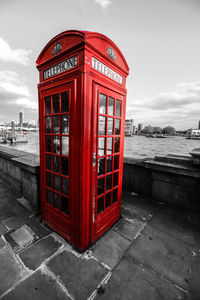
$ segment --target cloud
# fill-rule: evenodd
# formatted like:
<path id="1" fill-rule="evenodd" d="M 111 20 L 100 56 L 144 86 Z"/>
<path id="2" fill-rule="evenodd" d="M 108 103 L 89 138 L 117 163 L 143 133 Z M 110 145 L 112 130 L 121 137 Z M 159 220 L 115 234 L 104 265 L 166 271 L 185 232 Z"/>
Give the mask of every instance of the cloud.
<path id="1" fill-rule="evenodd" d="M 19 76 L 20 75 L 15 72 L 11 71 L 0 71 L 0 102 L 1 114 L 6 110 L 10 110 L 10 112 L 21 109 L 22 105 L 25 108 L 37 109 L 37 104 L 36 102 L 32 100 L 32 97 L 27 87 L 24 83 L 25 83 L 25 79 Z"/>
<path id="2" fill-rule="evenodd" d="M 111 5 L 111 1 L 109 0 L 95 0 L 95 2 L 99 4 L 102 8 L 102 9 L 106 9 L 107 8 L 110 3 Z"/>
<path id="3" fill-rule="evenodd" d="M 167 93 L 162 93 L 156 96 L 151 98 L 139 99 L 130 103 L 128 101 L 127 110 L 127 118 L 133 117 L 138 122 L 142 122 L 148 124 L 153 124 L 162 126 L 169 125 L 176 125 L 179 129 L 184 128 L 196 127 L 197 122 L 200 118 L 200 82 L 190 82 L 188 83 L 181 83 L 177 85 L 175 91 Z"/>
<path id="4" fill-rule="evenodd" d="M 26 66 L 29 65 L 30 61 L 29 56 L 31 52 L 31 50 L 21 49 L 12 49 L 6 41 L 0 37 L 0 60 L 2 61 L 9 62 L 13 62 L 21 64 Z"/>
<path id="5" fill-rule="evenodd" d="M 200 82 L 193 82 L 189 83 L 183 83 L 179 84 L 176 86 L 176 90 L 173 92 L 166 93 L 162 93 L 152 98 L 147 98 L 140 100 L 136 100 L 132 105 L 137 108 L 149 108 L 153 110 L 174 109 L 197 103 L 200 103 Z"/>

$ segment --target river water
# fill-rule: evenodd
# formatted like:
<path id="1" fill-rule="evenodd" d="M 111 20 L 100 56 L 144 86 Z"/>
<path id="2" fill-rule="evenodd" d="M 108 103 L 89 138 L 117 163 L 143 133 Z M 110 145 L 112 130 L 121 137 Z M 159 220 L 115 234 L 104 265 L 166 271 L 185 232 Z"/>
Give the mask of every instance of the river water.
<path id="1" fill-rule="evenodd" d="M 129 157 L 140 158 L 149 157 L 153 157 L 156 155 L 166 155 L 170 153 L 176 154 L 180 154 L 189 155 L 189 153 L 192 149 L 200 147 L 200 140 L 193 140 L 185 139 L 185 137 L 178 136 L 174 136 L 163 138 L 147 138 L 144 136 L 136 136 L 126 137 L 125 138 L 124 156 Z"/>
<path id="2" fill-rule="evenodd" d="M 135 135 L 130 137 L 125 137 L 124 154 L 125 157 L 141 158 L 148 157 L 153 157 L 156 155 L 165 155 L 170 153 L 190 155 L 189 154 L 190 151 L 195 148 L 200 148 L 200 140 L 193 140 L 185 139 L 185 137 L 174 136 L 170 137 L 162 138 L 147 138 L 144 136 L 139 136 Z M 28 142 L 27 144 L 5 145 L 7 147 L 12 147 L 12 148 L 28 152 L 30 153 L 39 154 L 39 133 L 32 132 L 27 134 Z"/>

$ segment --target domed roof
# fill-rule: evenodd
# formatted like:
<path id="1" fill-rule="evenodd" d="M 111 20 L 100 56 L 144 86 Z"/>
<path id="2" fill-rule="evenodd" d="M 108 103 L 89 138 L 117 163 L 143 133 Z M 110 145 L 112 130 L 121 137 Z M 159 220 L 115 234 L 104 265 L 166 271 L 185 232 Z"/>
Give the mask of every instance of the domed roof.
<path id="1" fill-rule="evenodd" d="M 69 30 L 61 33 L 56 36 L 48 42 L 41 52 L 36 62 L 37 66 L 38 67 L 46 63 L 51 60 L 56 56 L 65 53 L 63 52 L 68 52 L 82 45 L 87 45 L 94 50 L 103 56 L 119 68 L 128 75 L 129 71 L 128 65 L 123 55 L 120 50 L 113 41 L 104 35 L 96 32 L 85 31 L 75 30 Z M 58 45 L 56 44 L 60 45 L 61 50 L 56 53 L 52 55 L 52 49 L 53 45 Z M 58 49 L 59 51 L 59 46 Z"/>

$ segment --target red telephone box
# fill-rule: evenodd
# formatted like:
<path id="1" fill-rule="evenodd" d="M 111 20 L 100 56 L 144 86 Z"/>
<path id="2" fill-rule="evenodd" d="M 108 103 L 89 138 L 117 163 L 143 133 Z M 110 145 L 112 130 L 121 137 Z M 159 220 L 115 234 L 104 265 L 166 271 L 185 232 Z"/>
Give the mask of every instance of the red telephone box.
<path id="1" fill-rule="evenodd" d="M 42 216 L 45 222 L 79 249 L 83 250 L 95 241 L 119 219 L 120 214 L 122 187 L 123 157 L 125 122 L 126 92 L 126 80 L 129 70 L 128 66 L 120 50 L 110 39 L 100 33 L 72 30 L 63 32 L 52 39 L 43 49 L 37 60 L 37 65 L 40 75 L 40 81 L 38 85 L 39 99 L 40 149 L 41 189 L 41 204 Z"/>

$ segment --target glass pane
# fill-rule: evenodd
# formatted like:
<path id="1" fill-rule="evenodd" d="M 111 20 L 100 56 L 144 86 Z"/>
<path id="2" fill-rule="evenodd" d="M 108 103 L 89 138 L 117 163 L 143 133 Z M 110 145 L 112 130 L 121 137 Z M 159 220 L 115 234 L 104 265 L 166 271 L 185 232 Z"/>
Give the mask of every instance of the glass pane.
<path id="1" fill-rule="evenodd" d="M 115 119 L 115 134 L 120 134 L 120 120 L 119 119 Z"/>
<path id="2" fill-rule="evenodd" d="M 69 195 L 68 182 L 68 178 L 62 177 L 61 180 L 61 192 L 66 195 Z"/>
<path id="3" fill-rule="evenodd" d="M 46 184 L 47 186 L 52 187 L 52 173 L 46 172 Z"/>
<path id="4" fill-rule="evenodd" d="M 108 118 L 108 124 L 107 135 L 112 135 L 113 133 L 113 118 Z"/>
<path id="5" fill-rule="evenodd" d="M 59 116 L 53 116 L 53 133 L 58 133 L 59 135 Z"/>
<path id="6" fill-rule="evenodd" d="M 101 213 L 104 209 L 104 196 L 97 199 L 97 214 Z"/>
<path id="7" fill-rule="evenodd" d="M 106 177 L 106 191 L 112 188 L 112 174 L 107 176 Z"/>
<path id="8" fill-rule="evenodd" d="M 116 101 L 116 116 L 121 117 L 121 101 L 117 100 Z"/>
<path id="9" fill-rule="evenodd" d="M 114 113 L 114 98 L 109 97 L 108 108 L 108 115 L 113 115 Z"/>
<path id="10" fill-rule="evenodd" d="M 62 154 L 65 155 L 69 155 L 69 137 L 62 137 Z"/>
<path id="11" fill-rule="evenodd" d="M 47 135 L 49 136 L 46 136 L 45 141 L 46 139 L 46 152 L 51 152 L 51 136 Z"/>
<path id="12" fill-rule="evenodd" d="M 105 158 L 99 158 L 98 161 L 98 175 L 102 175 L 105 174 Z"/>
<path id="13" fill-rule="evenodd" d="M 68 158 L 66 157 L 61 157 L 61 166 L 62 174 L 65 175 L 69 175 L 69 170 L 68 172 L 69 165 Z"/>
<path id="14" fill-rule="evenodd" d="M 116 155 L 114 158 L 114 170 L 120 169 L 119 168 L 119 155 Z"/>
<path id="15" fill-rule="evenodd" d="M 105 135 L 105 130 L 106 118 L 101 116 L 99 116 L 99 135 Z"/>
<path id="16" fill-rule="evenodd" d="M 98 156 L 103 156 L 105 153 L 105 138 L 99 138 L 98 152 Z"/>
<path id="17" fill-rule="evenodd" d="M 61 93 L 61 111 L 62 113 L 67 112 L 69 112 L 69 93 L 68 91 L 66 92 Z"/>
<path id="18" fill-rule="evenodd" d="M 100 94 L 99 105 L 99 114 L 106 114 L 106 95 Z"/>
<path id="19" fill-rule="evenodd" d="M 107 160 L 107 173 L 112 172 L 112 159 L 113 161 L 112 156 L 110 156 L 106 158 Z"/>
<path id="20" fill-rule="evenodd" d="M 59 156 L 55 156 L 54 154 L 53 159 L 53 171 L 59 173 Z"/>
<path id="21" fill-rule="evenodd" d="M 57 154 L 60 154 L 60 141 L 59 136 L 53 136 L 53 152 Z"/>
<path id="22" fill-rule="evenodd" d="M 46 133 L 50 133 L 51 131 L 51 117 L 46 117 L 45 120 L 45 131 Z"/>
<path id="23" fill-rule="evenodd" d="M 118 200 L 118 189 L 114 189 L 116 190 L 113 190 L 113 203 L 117 202 Z"/>
<path id="24" fill-rule="evenodd" d="M 52 168 L 52 162 L 51 155 L 47 154 L 46 157 L 46 169 L 47 169 L 51 170 Z"/>
<path id="25" fill-rule="evenodd" d="M 52 195 L 52 191 L 48 189 L 46 189 L 46 199 L 47 203 L 51 204 L 52 206 L 53 202 Z"/>
<path id="26" fill-rule="evenodd" d="M 114 173 L 113 176 L 113 187 L 117 186 L 118 184 L 118 177 L 119 173 L 117 172 L 118 173 Z"/>
<path id="27" fill-rule="evenodd" d="M 45 113 L 47 114 L 51 114 L 51 97 L 49 96 L 47 97 L 45 97 Z"/>
<path id="28" fill-rule="evenodd" d="M 53 100 L 53 113 L 59 113 L 59 94 L 56 94 L 52 96 Z"/>
<path id="29" fill-rule="evenodd" d="M 98 195 L 102 194 L 103 192 L 104 194 L 104 177 L 99 179 L 98 180 Z"/>
<path id="30" fill-rule="evenodd" d="M 56 193 L 54 193 L 54 207 L 60 209 L 60 195 Z"/>
<path id="31" fill-rule="evenodd" d="M 114 152 L 116 153 L 119 152 L 120 144 L 120 138 L 115 138 Z"/>
<path id="32" fill-rule="evenodd" d="M 62 115 L 61 119 L 62 117 L 62 125 L 61 123 L 62 129 L 62 134 L 69 134 L 69 116 L 67 115 Z"/>
<path id="33" fill-rule="evenodd" d="M 111 207 L 111 197 L 112 193 L 107 193 L 106 195 L 105 208 L 109 207 L 110 205 Z"/>
<path id="34" fill-rule="evenodd" d="M 60 176 L 54 174 L 53 176 L 54 180 L 54 189 L 58 191 L 60 191 Z"/>
<path id="35" fill-rule="evenodd" d="M 112 152 L 113 149 L 112 144 L 113 139 L 111 138 L 107 138 L 107 155 L 112 154 L 113 150 Z"/>
<path id="36" fill-rule="evenodd" d="M 61 209 L 64 213 L 69 214 L 69 199 L 63 196 L 61 196 L 61 206 L 62 208 Z"/>

